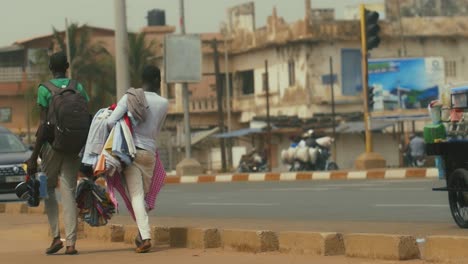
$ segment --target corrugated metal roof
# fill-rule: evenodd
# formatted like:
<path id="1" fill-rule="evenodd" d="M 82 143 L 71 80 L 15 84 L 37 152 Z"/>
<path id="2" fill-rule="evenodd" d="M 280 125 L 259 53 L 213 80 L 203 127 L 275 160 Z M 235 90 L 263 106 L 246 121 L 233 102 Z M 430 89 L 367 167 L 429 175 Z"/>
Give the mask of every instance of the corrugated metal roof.
<path id="1" fill-rule="evenodd" d="M 12 46 L 0 47 L 0 53 L 2 53 L 18 51 L 24 50 L 24 47 L 20 45 L 10 45 Z"/>

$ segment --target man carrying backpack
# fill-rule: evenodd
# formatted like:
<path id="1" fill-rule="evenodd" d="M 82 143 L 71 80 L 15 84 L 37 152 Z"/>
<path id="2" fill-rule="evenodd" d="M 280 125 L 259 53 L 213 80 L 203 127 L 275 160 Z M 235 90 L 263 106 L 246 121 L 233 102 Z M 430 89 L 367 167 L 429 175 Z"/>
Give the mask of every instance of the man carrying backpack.
<path id="1" fill-rule="evenodd" d="M 77 82 L 66 77 L 66 72 L 69 66 L 65 52 L 57 52 L 50 56 L 49 67 L 53 75 L 53 79 L 39 86 L 37 102 L 41 109 L 40 123 L 36 135 L 36 143 L 32 155 L 27 162 L 28 174 L 32 176 L 37 172 L 37 160 L 40 155 L 42 160 L 41 167 L 49 179 L 47 185 L 48 197 L 44 199 L 48 220 L 53 237 L 50 247 L 46 249 L 46 254 L 54 254 L 64 247 L 60 237 L 58 217 L 59 213 L 55 190 L 59 179 L 66 237 L 66 249 L 65 254 L 71 255 L 78 254 L 75 248 L 77 225 L 77 208 L 75 200 L 75 192 L 80 161 L 78 155 L 81 149 L 85 144 L 90 122 L 90 117 L 87 105 L 89 98 L 82 85 Z"/>

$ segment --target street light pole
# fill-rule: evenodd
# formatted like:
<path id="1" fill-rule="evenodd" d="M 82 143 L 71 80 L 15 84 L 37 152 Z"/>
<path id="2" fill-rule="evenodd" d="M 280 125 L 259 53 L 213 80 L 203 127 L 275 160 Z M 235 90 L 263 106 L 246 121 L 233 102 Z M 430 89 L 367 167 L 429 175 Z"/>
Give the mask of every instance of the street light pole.
<path id="1" fill-rule="evenodd" d="M 190 127 L 189 104 L 189 95 L 188 84 L 186 83 L 182 83 L 183 94 L 183 98 L 184 120 L 185 142 L 185 154 L 187 159 L 190 159 L 192 155 L 191 154 L 191 131 Z M 184 0 L 179 0 L 180 6 L 180 20 L 181 34 L 184 35 L 186 34 L 185 21 L 184 4 Z"/>
<path id="2" fill-rule="evenodd" d="M 73 65 L 71 56 L 70 47 L 70 40 L 69 29 L 68 20 L 69 19 L 65 18 L 65 26 L 66 44 L 66 53 L 69 63 L 68 75 L 70 79 L 72 79 L 73 73 L 72 74 L 73 69 Z"/>
<path id="3" fill-rule="evenodd" d="M 121 98 L 129 87 L 130 83 L 128 55 L 129 46 L 128 45 L 128 38 L 126 18 L 126 4 L 125 0 L 114 0 L 115 6 L 115 32 L 116 66 L 116 71 L 117 93 L 117 100 Z"/>

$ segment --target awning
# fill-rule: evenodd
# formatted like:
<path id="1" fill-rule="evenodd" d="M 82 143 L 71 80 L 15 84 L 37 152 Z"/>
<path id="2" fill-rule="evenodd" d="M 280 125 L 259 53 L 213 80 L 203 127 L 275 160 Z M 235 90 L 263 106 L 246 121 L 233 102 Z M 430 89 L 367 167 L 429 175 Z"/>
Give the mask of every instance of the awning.
<path id="1" fill-rule="evenodd" d="M 363 132 L 365 131 L 364 122 L 360 121 L 357 121 L 353 122 L 349 122 L 343 123 L 338 126 L 337 125 L 336 132 L 339 133 L 358 133 Z M 372 120 L 371 123 L 371 130 L 374 131 L 381 131 L 386 128 L 395 124 L 395 122 L 391 121 Z"/>
<path id="2" fill-rule="evenodd" d="M 211 136 L 219 131 L 219 129 L 220 128 L 216 127 L 215 128 L 208 130 L 199 131 L 191 133 L 191 144 L 192 146 L 198 143 Z M 185 141 L 183 137 L 182 140 L 179 144 L 179 147 L 185 147 Z"/>
<path id="3" fill-rule="evenodd" d="M 218 138 L 229 138 L 245 136 L 250 134 L 254 134 L 263 132 L 263 129 L 261 128 L 244 128 L 246 129 L 242 129 L 229 132 L 225 133 L 219 134 L 214 135 L 213 137 Z"/>

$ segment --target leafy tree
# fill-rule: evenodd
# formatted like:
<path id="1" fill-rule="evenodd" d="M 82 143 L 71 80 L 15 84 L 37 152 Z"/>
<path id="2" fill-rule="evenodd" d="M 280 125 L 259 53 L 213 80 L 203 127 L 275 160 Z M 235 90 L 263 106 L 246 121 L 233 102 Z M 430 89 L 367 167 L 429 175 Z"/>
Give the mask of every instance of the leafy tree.
<path id="1" fill-rule="evenodd" d="M 130 83 L 132 87 L 142 87 L 141 78 L 144 66 L 148 63 L 148 59 L 154 56 L 154 50 L 157 43 L 153 40 L 148 43 L 145 40 L 145 34 L 146 33 L 142 32 L 138 34 L 129 33 L 129 59 L 130 79 Z"/>
<path id="2" fill-rule="evenodd" d="M 80 81 L 84 86 L 90 97 L 90 107 L 93 112 L 100 108 L 106 106 L 115 101 L 115 68 L 112 56 L 105 47 L 102 42 L 93 42 L 91 39 L 92 33 L 92 29 L 84 25 L 80 27 L 77 23 L 73 23 L 68 27 L 70 51 L 70 56 L 69 60 L 72 68 L 72 77 Z M 54 38 L 60 49 L 65 52 L 67 48 L 63 35 L 53 27 L 53 32 Z"/>

